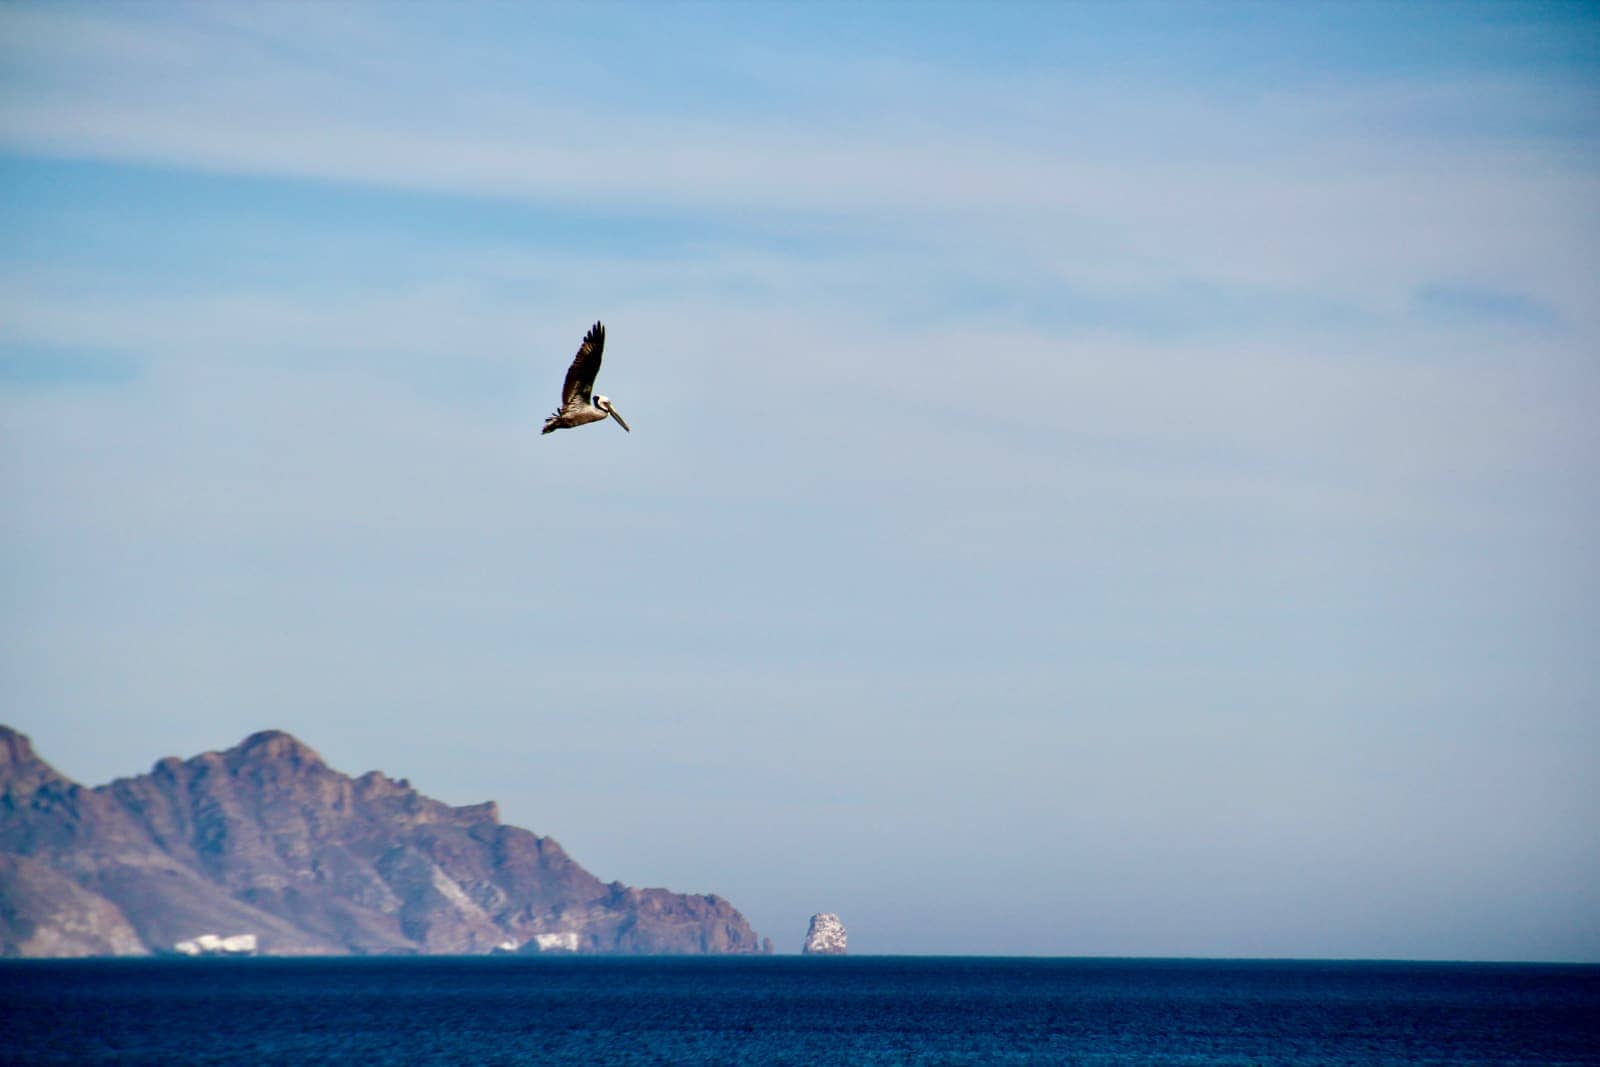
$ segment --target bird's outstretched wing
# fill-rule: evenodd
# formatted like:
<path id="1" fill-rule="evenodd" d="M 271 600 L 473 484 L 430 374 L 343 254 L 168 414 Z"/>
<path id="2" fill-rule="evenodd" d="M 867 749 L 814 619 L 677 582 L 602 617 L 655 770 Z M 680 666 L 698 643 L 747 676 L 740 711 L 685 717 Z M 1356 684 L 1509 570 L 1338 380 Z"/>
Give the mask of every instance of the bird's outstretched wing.
<path id="1" fill-rule="evenodd" d="M 567 372 L 564 382 L 562 396 L 562 406 L 563 410 L 576 399 L 581 402 L 587 402 L 600 368 L 605 340 L 605 330 L 603 324 L 597 321 L 586 334 Z"/>

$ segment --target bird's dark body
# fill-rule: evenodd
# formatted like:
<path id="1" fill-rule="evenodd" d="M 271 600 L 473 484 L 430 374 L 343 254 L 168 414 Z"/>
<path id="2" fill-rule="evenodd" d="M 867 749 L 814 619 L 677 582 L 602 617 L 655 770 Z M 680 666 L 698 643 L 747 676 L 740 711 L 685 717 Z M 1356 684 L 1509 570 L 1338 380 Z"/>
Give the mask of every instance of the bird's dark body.
<path id="1" fill-rule="evenodd" d="M 562 428 L 570 428 L 597 421 L 602 421 L 609 417 L 609 413 L 593 408 L 591 398 L 583 398 L 581 402 L 583 406 L 566 409 L 555 413 L 547 419 L 541 431 L 543 435 Z"/>

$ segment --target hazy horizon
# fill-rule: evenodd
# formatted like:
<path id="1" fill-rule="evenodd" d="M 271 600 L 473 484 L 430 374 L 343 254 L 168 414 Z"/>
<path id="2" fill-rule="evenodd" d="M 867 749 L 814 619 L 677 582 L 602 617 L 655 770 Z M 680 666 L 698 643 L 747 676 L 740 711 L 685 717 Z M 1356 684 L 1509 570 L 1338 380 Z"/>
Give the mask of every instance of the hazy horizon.
<path id="1" fill-rule="evenodd" d="M 1600 961 L 1600 477 L 1600 15 L 1581 5 L 433 5 L 0 5 L 0 482 L 7 610 L 0 612 L 0 714 L 64 775 L 91 785 L 283 728 L 351 776 L 377 768 L 453 805 L 497 800 L 503 821 L 551 836 L 601 879 L 725 896 L 784 953 L 796 949 L 812 912 L 839 913 L 858 953 Z M 629 421 L 539 436 L 578 341 L 597 318 L 609 333 L 599 386 Z"/>

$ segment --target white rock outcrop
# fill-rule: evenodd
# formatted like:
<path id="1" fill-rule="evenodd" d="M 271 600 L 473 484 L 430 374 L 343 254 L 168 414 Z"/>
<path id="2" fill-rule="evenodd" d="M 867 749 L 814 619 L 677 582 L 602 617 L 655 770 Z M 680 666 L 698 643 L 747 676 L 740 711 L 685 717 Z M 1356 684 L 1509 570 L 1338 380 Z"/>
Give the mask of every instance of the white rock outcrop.
<path id="1" fill-rule="evenodd" d="M 189 956 L 209 956 L 254 955 L 258 948 L 257 936 L 253 934 L 239 934 L 226 937 L 208 933 L 200 935 L 196 938 L 179 941 L 173 947 L 176 952 Z"/>
<path id="2" fill-rule="evenodd" d="M 558 933 L 546 933 L 536 934 L 533 939 L 541 952 L 558 951 L 577 952 L 579 945 L 579 936 L 577 932 L 570 931 Z"/>
<path id="3" fill-rule="evenodd" d="M 845 928 L 838 916 L 831 913 L 819 913 L 811 916 L 810 925 L 802 949 L 802 954 L 827 954 L 842 955 L 846 954 L 847 936 Z"/>

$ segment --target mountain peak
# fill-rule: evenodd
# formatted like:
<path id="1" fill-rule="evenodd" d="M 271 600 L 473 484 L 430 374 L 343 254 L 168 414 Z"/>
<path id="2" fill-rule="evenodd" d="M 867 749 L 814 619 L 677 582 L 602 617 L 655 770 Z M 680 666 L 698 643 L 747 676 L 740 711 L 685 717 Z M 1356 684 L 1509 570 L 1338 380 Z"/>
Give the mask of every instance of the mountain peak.
<path id="1" fill-rule="evenodd" d="M 11 727 L 0 723 L 0 768 L 8 769 L 35 762 L 39 759 L 32 750 L 30 738 Z"/>
<path id="2" fill-rule="evenodd" d="M 17 795 L 27 795 L 44 783 L 55 780 L 64 780 L 58 772 L 35 753 L 28 737 L 10 726 L 0 724 L 0 787 Z"/>
<path id="3" fill-rule="evenodd" d="M 317 752 L 287 732 L 273 729 L 253 733 L 224 755 L 230 757 L 230 762 L 286 761 L 296 765 L 326 765 Z"/>

